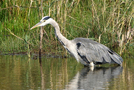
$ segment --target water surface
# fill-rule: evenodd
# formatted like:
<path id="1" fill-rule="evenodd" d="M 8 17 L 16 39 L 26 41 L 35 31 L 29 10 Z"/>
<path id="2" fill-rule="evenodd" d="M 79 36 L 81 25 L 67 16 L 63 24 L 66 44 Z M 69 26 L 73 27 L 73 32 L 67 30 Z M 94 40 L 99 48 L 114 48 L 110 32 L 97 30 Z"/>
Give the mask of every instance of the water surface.
<path id="1" fill-rule="evenodd" d="M 83 67 L 83 65 L 77 63 L 75 59 L 73 58 L 49 58 L 43 57 L 42 59 L 42 63 L 39 63 L 38 59 L 33 59 L 29 58 L 25 55 L 1 55 L 0 58 L 0 90 L 134 90 L 134 61 L 131 59 L 125 60 L 123 64 L 123 67 L 118 66 L 104 67 L 98 67 L 93 70 L 93 71 L 89 68 Z"/>

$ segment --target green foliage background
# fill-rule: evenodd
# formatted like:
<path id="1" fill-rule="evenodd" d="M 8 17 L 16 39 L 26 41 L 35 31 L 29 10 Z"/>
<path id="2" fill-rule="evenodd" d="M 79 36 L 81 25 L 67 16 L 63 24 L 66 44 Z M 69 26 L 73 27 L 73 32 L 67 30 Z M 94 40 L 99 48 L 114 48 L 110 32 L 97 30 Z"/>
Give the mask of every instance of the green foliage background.
<path id="1" fill-rule="evenodd" d="M 30 31 L 30 28 L 34 25 L 39 22 L 39 21 L 42 17 L 42 13 L 45 16 L 50 16 L 56 20 L 58 22 L 61 29 L 62 34 L 68 38 L 68 39 L 72 39 L 77 37 L 81 37 L 90 38 L 95 40 L 105 45 L 121 54 L 126 53 L 131 55 L 134 56 L 133 52 L 134 44 L 134 1 L 132 0 L 43 0 L 43 3 L 41 3 L 41 0 L 2 0 L 0 3 L 0 51 L 2 54 L 9 53 L 17 53 L 28 52 L 29 48 L 31 52 L 38 52 L 39 44 L 39 38 L 40 28 L 36 28 L 36 29 Z M 65 54 L 62 52 L 65 52 L 61 44 L 59 44 L 59 43 L 55 37 L 54 32 L 54 28 L 50 25 L 48 25 L 44 27 L 43 43 L 43 52 L 49 54 L 53 53 L 58 54 Z M 43 12 L 40 12 L 42 8 Z M 23 39 L 18 39 L 21 38 Z"/>

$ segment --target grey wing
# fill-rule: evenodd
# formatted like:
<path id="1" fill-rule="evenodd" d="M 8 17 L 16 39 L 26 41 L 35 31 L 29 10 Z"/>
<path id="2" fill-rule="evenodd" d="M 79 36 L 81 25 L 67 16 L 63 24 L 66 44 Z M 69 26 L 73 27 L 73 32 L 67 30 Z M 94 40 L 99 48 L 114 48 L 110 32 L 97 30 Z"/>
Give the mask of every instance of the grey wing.
<path id="1" fill-rule="evenodd" d="M 78 54 L 82 59 L 83 60 L 88 64 L 88 63 L 93 62 L 96 64 L 105 63 L 113 63 L 122 64 L 123 59 L 117 54 L 105 46 L 99 43 L 95 44 L 91 43 L 85 44 L 81 42 L 79 42 L 75 45 L 77 45 L 77 52 Z"/>

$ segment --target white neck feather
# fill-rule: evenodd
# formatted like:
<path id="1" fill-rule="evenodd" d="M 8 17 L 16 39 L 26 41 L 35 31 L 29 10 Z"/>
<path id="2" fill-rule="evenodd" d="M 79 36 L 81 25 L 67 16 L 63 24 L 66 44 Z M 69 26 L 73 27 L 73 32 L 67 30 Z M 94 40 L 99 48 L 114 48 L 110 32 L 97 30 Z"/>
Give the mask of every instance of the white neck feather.
<path id="1" fill-rule="evenodd" d="M 61 43 L 62 44 L 65 46 L 68 44 L 69 44 L 70 41 L 65 37 L 61 34 L 60 29 L 58 23 L 54 20 L 52 18 L 50 22 L 49 22 L 55 29 L 55 34 L 58 39 Z"/>

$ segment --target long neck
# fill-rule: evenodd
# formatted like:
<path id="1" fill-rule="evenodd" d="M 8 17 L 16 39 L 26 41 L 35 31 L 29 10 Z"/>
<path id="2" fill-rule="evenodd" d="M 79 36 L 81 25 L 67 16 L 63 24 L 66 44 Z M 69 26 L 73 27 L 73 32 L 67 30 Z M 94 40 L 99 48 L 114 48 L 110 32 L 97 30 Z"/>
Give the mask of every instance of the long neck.
<path id="1" fill-rule="evenodd" d="M 69 40 L 61 34 L 60 29 L 58 24 L 54 19 L 51 23 L 51 24 L 55 29 L 55 34 L 56 36 L 63 46 L 67 46 L 65 45 L 69 44 Z"/>

